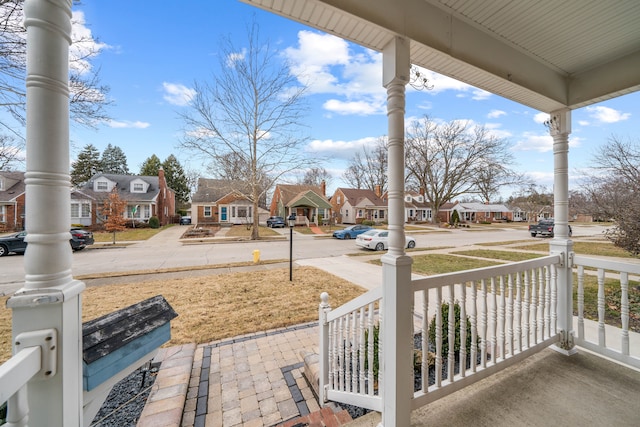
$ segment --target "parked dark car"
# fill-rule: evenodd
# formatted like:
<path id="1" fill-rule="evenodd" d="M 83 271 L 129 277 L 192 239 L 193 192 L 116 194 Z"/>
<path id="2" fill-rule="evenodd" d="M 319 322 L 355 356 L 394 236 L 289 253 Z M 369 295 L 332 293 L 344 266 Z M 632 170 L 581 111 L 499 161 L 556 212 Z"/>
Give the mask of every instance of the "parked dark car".
<path id="1" fill-rule="evenodd" d="M 23 232 L 16 233 L 6 236 L 0 238 L 0 256 L 5 256 L 11 252 L 19 254 L 23 254 L 26 250 L 27 246 L 27 242 L 24 240 L 26 236 L 26 231 L 21 231 Z M 84 249 L 87 246 L 84 240 L 71 234 L 70 243 L 72 250 L 77 251 Z"/>
<path id="2" fill-rule="evenodd" d="M 180 219 L 180 225 L 190 225 L 191 223 L 191 217 L 189 216 L 182 216 Z"/>
<path id="3" fill-rule="evenodd" d="M 73 237 L 83 241 L 86 245 L 90 245 L 94 243 L 94 237 L 92 232 L 81 228 L 72 228 L 70 231 Z"/>
<path id="4" fill-rule="evenodd" d="M 531 224 L 527 227 L 529 232 L 532 237 L 543 236 L 554 237 L 554 219 L 542 219 L 536 224 Z M 568 234 L 570 238 L 572 235 L 572 229 L 569 224 L 569 229 Z"/>
<path id="5" fill-rule="evenodd" d="M 267 227 L 274 228 L 278 227 L 283 228 L 285 227 L 285 222 L 283 217 L 277 216 L 270 216 L 266 221 L 266 223 Z"/>
<path id="6" fill-rule="evenodd" d="M 333 237 L 340 239 L 354 239 L 360 234 L 372 229 L 372 227 L 366 225 L 358 224 L 356 225 L 352 225 L 345 228 L 341 230 L 338 230 L 333 233 Z"/>

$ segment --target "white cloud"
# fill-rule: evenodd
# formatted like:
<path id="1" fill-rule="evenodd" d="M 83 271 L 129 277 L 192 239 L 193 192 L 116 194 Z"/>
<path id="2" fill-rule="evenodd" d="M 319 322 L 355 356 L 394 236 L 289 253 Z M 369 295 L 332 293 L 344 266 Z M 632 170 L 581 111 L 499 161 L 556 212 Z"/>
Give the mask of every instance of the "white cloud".
<path id="1" fill-rule="evenodd" d="M 491 110 L 487 115 L 488 118 L 498 118 L 507 114 L 505 111 L 499 110 Z"/>
<path id="2" fill-rule="evenodd" d="M 586 120 L 579 120 L 578 123 L 580 126 L 589 126 L 590 124 L 590 122 Z"/>
<path id="3" fill-rule="evenodd" d="M 544 124 L 545 121 L 549 120 L 550 116 L 546 113 L 541 112 L 536 114 L 535 114 L 533 118 L 535 123 Z"/>
<path id="4" fill-rule="evenodd" d="M 235 66 L 236 62 L 243 60 L 246 56 L 246 49 L 244 49 L 240 52 L 232 53 L 228 55 L 226 59 L 226 63 L 227 67 L 231 67 L 230 68 Z"/>
<path id="5" fill-rule="evenodd" d="M 138 121 L 133 122 L 131 121 L 121 121 L 111 120 L 107 122 L 108 126 L 112 128 L 127 128 L 144 129 L 149 127 L 150 123 Z"/>
<path id="6" fill-rule="evenodd" d="M 83 11 L 73 11 L 72 20 L 72 30 L 71 35 L 73 42 L 69 50 L 70 69 L 80 74 L 84 74 L 90 72 L 92 67 L 89 61 L 93 58 L 100 54 L 103 49 L 112 48 L 107 44 L 98 42 L 94 39 L 91 31 L 86 25 L 85 17 Z"/>
<path id="7" fill-rule="evenodd" d="M 622 113 L 621 111 L 613 109 L 608 107 L 600 106 L 594 106 L 590 107 L 585 107 L 591 117 L 602 123 L 615 123 L 621 121 L 627 120 L 631 115 L 630 113 Z"/>
<path id="8" fill-rule="evenodd" d="M 322 107 L 327 110 L 342 115 L 360 115 L 364 116 L 374 114 L 384 114 L 386 111 L 386 107 L 384 103 L 377 101 L 373 101 L 371 102 L 363 100 L 357 101 L 341 101 L 336 99 L 332 99 L 325 102 Z"/>
<path id="9" fill-rule="evenodd" d="M 542 153 L 552 151 L 553 149 L 553 138 L 548 134 L 538 134 L 531 132 L 525 132 L 522 136 L 516 143 L 513 149 L 516 151 L 534 151 Z M 569 147 L 574 148 L 579 147 L 582 143 L 583 139 L 572 135 L 569 139 Z"/>
<path id="10" fill-rule="evenodd" d="M 187 106 L 196 94 L 196 91 L 181 84 L 163 82 L 163 89 L 166 93 L 162 96 L 166 101 L 173 105 L 182 106 Z"/>
<path id="11" fill-rule="evenodd" d="M 366 137 L 350 141 L 338 140 L 333 140 L 329 139 L 325 140 L 313 140 L 306 146 L 306 151 L 315 153 L 324 154 L 330 153 L 331 157 L 335 159 L 342 159 L 351 160 L 355 152 L 360 151 L 364 147 L 374 147 L 377 143 L 380 137 Z"/>
<path id="12" fill-rule="evenodd" d="M 487 123 L 483 126 L 493 135 L 498 138 L 503 139 L 511 138 L 512 134 L 509 130 L 502 129 L 502 124 L 496 123 Z"/>
<path id="13" fill-rule="evenodd" d="M 491 97 L 492 94 L 490 92 L 480 89 L 475 89 L 471 92 L 473 93 L 472 99 L 480 101 L 485 100 Z"/>

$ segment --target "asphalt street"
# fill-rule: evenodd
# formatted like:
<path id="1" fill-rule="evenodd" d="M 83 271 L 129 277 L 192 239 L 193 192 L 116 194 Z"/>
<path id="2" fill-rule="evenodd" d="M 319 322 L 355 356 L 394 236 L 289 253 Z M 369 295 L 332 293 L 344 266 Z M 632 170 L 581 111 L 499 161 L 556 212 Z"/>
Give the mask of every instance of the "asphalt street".
<path id="1" fill-rule="evenodd" d="M 289 229 L 277 229 L 283 235 L 281 240 L 244 241 L 240 242 L 227 240 L 223 238 L 210 240 L 205 242 L 187 241 L 180 238 L 187 227 L 176 226 L 163 231 L 147 241 L 138 242 L 125 246 L 116 246 L 96 244 L 73 254 L 73 276 L 82 276 L 101 273 L 167 269 L 194 266 L 221 265 L 242 262 L 252 262 L 254 250 L 259 250 L 261 260 L 289 260 Z M 411 231 L 407 233 L 416 238 L 418 248 L 448 247 L 460 247 L 472 245 L 477 243 L 522 240 L 531 241 L 524 223 L 522 227 L 514 228 L 507 227 L 503 228 L 493 227 L 488 230 L 482 227 L 467 229 L 440 230 L 428 229 Z M 293 260 L 302 264 L 310 264 L 313 259 L 324 259 L 327 263 L 331 257 L 341 257 L 346 254 L 365 251 L 356 247 L 353 240 L 338 240 L 330 237 L 310 235 L 293 232 Z M 24 280 L 24 256 L 14 254 L 0 258 L 0 295 L 12 292 L 19 288 Z M 601 235 L 604 228 L 596 225 L 573 225 L 574 236 Z M 361 264 L 354 260 L 354 266 Z M 544 242 L 549 239 L 537 239 Z"/>

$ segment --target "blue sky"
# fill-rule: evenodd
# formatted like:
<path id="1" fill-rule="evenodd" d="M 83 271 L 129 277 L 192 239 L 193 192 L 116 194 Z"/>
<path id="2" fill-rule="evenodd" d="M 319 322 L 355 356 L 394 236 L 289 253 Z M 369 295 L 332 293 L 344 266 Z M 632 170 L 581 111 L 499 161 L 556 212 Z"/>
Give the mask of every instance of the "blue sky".
<path id="1" fill-rule="evenodd" d="M 202 176 L 212 176 L 198 161 L 178 147 L 183 125 L 177 114 L 186 109 L 196 81 L 210 80 L 218 65 L 218 47 L 221 37 L 230 35 L 238 47 L 246 40 L 246 26 L 255 17 L 263 37 L 268 39 L 292 65 L 291 72 L 315 76 L 308 90 L 307 100 L 310 110 L 306 120 L 308 141 L 302 149 L 311 157 L 324 157 L 332 159 L 323 166 L 335 176 L 328 190 L 347 185 L 339 178 L 355 152 L 387 133 L 385 92 L 381 85 L 381 54 L 369 50 L 234 0 L 134 1 L 111 0 L 87 2 L 74 8 L 76 19 L 85 24 L 77 29 L 89 32 L 97 39 L 100 54 L 92 60 L 95 67 L 99 67 L 102 81 L 111 87 L 109 96 L 115 104 L 109 111 L 113 121 L 99 125 L 97 131 L 72 127 L 73 159 L 81 148 L 90 143 L 102 151 L 110 143 L 123 149 L 127 156 L 129 169 L 135 174 L 146 158 L 155 153 L 161 160 L 174 153 L 186 169 L 201 171 Z M 552 140 L 542 122 L 548 117 L 535 110 L 446 77 L 430 73 L 433 90 L 420 92 L 409 90 L 407 97 L 407 117 L 419 117 L 425 114 L 442 121 L 466 120 L 485 125 L 509 144 L 517 161 L 516 168 L 531 175 L 540 184 L 552 189 L 553 179 Z M 636 93 L 572 112 L 573 131 L 570 138 L 570 174 L 577 178 L 588 165 L 596 148 L 613 135 L 638 140 L 640 109 L 640 94 Z"/>

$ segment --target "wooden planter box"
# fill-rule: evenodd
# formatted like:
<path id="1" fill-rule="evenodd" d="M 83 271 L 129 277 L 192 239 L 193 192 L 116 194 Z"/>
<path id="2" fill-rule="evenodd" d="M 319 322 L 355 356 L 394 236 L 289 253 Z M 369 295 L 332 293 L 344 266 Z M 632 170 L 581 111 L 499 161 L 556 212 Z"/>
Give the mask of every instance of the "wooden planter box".
<path id="1" fill-rule="evenodd" d="M 126 369 L 145 355 L 153 351 L 170 340 L 170 320 L 178 316 L 162 295 L 158 295 L 128 307 L 87 322 L 83 324 L 83 385 L 85 391 L 90 391 L 118 373 Z"/>

